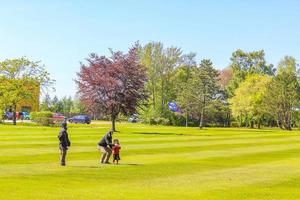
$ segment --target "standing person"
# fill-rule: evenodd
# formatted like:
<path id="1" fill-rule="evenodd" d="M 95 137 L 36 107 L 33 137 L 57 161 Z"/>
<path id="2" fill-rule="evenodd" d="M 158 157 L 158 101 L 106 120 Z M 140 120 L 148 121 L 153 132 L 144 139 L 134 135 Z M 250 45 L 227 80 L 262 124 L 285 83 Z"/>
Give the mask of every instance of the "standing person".
<path id="1" fill-rule="evenodd" d="M 118 162 L 120 159 L 119 152 L 121 148 L 120 144 L 118 139 L 114 139 L 114 145 L 112 151 L 113 149 L 113 162 L 115 165 L 115 161 L 117 165 L 118 163 Z"/>
<path id="2" fill-rule="evenodd" d="M 102 151 L 102 156 L 100 162 L 103 164 L 110 164 L 109 161 L 109 159 L 112 153 L 112 146 L 113 148 L 112 140 L 113 130 L 110 130 L 109 132 L 105 134 L 103 138 L 102 138 L 98 144 L 98 148 L 101 153 Z"/>
<path id="3" fill-rule="evenodd" d="M 59 142 L 59 146 L 61 153 L 61 166 L 65 166 L 66 165 L 65 161 L 68 148 L 69 146 L 70 148 L 71 143 L 68 137 L 67 128 L 67 123 L 65 120 L 61 125 L 62 129 L 60 131 L 58 136 Z"/>

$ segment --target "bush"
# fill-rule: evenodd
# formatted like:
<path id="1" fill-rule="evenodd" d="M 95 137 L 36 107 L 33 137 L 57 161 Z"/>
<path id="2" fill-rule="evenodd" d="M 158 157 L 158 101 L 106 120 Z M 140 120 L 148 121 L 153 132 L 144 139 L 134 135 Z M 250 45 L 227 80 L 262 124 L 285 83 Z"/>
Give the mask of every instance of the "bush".
<path id="1" fill-rule="evenodd" d="M 42 112 L 31 112 L 31 120 L 39 125 L 44 126 L 59 126 L 63 120 L 64 119 L 53 119 L 53 115 L 52 112 L 49 112 L 46 111 Z"/>
<path id="2" fill-rule="evenodd" d="M 52 118 L 53 115 L 52 112 L 44 111 L 42 112 L 31 112 L 30 114 L 31 116 L 31 120 L 35 121 L 37 118 Z"/>
<path id="3" fill-rule="evenodd" d="M 170 125 L 170 123 L 169 119 L 163 118 L 158 118 L 160 117 L 156 118 L 151 118 L 150 120 L 150 124 L 153 125 Z"/>
<path id="4" fill-rule="evenodd" d="M 239 127 L 239 123 L 236 121 L 232 121 L 231 123 L 231 127 L 239 128 L 237 127 Z"/>

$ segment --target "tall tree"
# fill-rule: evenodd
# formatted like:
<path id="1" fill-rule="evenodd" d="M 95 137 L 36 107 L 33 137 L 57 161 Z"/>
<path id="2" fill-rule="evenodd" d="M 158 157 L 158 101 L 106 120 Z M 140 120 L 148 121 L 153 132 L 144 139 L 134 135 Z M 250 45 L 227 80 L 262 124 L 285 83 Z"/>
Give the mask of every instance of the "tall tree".
<path id="1" fill-rule="evenodd" d="M 291 130 L 293 121 L 296 113 L 299 109 L 300 93 L 300 87 L 299 83 L 297 79 L 297 64 L 295 58 L 289 56 L 285 56 L 280 62 L 278 66 L 278 72 L 269 84 L 265 100 L 264 100 L 266 111 L 273 115 L 277 121 L 278 125 L 281 129 Z"/>
<path id="2" fill-rule="evenodd" d="M 271 77 L 266 75 L 253 74 L 248 76 L 245 81 L 241 83 L 239 87 L 235 92 L 235 96 L 230 99 L 231 108 L 232 110 L 232 114 L 239 122 L 241 127 L 241 120 L 248 120 L 252 129 L 255 121 L 257 123 L 257 127 L 260 128 L 261 122 L 265 114 L 266 114 L 263 103 L 263 98 L 264 100 L 267 90 L 267 85 L 271 82 Z"/>
<path id="3" fill-rule="evenodd" d="M 33 98 L 32 90 L 33 91 L 37 90 L 34 88 L 40 87 L 42 90 L 50 87 L 54 82 L 50 77 L 48 72 L 46 71 L 44 66 L 40 65 L 40 62 L 31 61 L 24 57 L 20 58 L 14 59 L 8 59 L 0 62 L 0 76 L 2 80 L 0 84 L 2 85 L 0 88 L 4 88 L 2 91 L 6 105 L 10 106 L 13 113 L 13 124 L 16 125 L 16 112 L 17 104 L 24 100 L 29 100 Z"/>
<path id="4" fill-rule="evenodd" d="M 111 116 L 112 125 L 112 129 L 115 130 L 115 122 L 118 115 L 120 113 L 126 116 L 135 113 L 140 101 L 145 100 L 146 96 L 144 88 L 146 81 L 146 69 L 139 63 L 138 54 L 138 44 L 129 49 L 129 53 L 125 54 L 119 51 L 115 52 L 111 51 L 111 57 L 109 58 L 95 54 L 91 54 L 87 60 L 88 64 L 82 64 L 81 69 L 77 76 L 76 82 L 78 86 L 81 102 L 90 110 L 101 108 L 105 113 Z"/>
<path id="5" fill-rule="evenodd" d="M 232 53 L 230 68 L 233 70 L 233 77 L 230 82 L 226 90 L 229 97 L 231 97 L 234 95 L 234 91 L 238 88 L 240 83 L 244 81 L 249 74 L 260 74 L 273 75 L 275 74 L 275 70 L 272 64 L 268 65 L 266 62 L 265 58 L 265 54 L 263 50 L 250 52 L 245 52 L 241 50 L 238 50 Z"/>
<path id="6" fill-rule="evenodd" d="M 175 69 L 181 65 L 182 59 L 182 53 L 180 49 L 176 47 L 172 47 L 164 48 L 162 43 L 151 42 L 147 44 L 139 50 L 140 63 L 146 67 L 147 71 L 147 76 L 148 80 L 146 86 L 149 96 L 148 106 L 144 110 L 143 108 L 143 113 L 147 115 L 151 118 L 160 117 L 167 117 L 168 112 L 167 105 L 168 101 L 175 99 L 175 82 L 174 77 L 175 73 Z"/>
<path id="7" fill-rule="evenodd" d="M 71 112 L 71 109 L 73 105 L 73 101 L 71 97 L 72 96 L 66 97 L 66 96 L 62 98 L 61 101 L 63 107 L 62 112 L 62 113 L 66 114 Z"/>
<path id="8" fill-rule="evenodd" d="M 140 61 L 141 65 L 145 66 L 146 67 L 147 77 L 148 80 L 146 84 L 146 88 L 149 92 L 150 93 L 149 97 L 149 106 L 152 109 L 156 110 L 158 106 L 159 102 L 158 96 L 159 92 L 158 86 L 159 80 L 159 70 L 163 64 L 163 44 L 161 43 L 156 43 L 152 42 L 147 44 L 143 47 L 140 47 L 139 52 Z"/>
<path id="9" fill-rule="evenodd" d="M 73 113 L 81 114 L 86 113 L 86 109 L 84 105 L 81 102 L 79 98 L 78 94 L 76 94 L 73 100 L 73 102 L 70 112 Z"/>
<path id="10" fill-rule="evenodd" d="M 54 96 L 51 102 L 51 109 L 50 111 L 58 113 L 63 113 L 63 104 L 61 100 L 56 96 Z"/>
<path id="11" fill-rule="evenodd" d="M 40 104 L 40 111 L 52 111 L 52 102 L 51 98 L 49 94 L 46 94 L 41 103 Z"/>
<path id="12" fill-rule="evenodd" d="M 188 120 L 191 113 L 192 98 L 193 90 L 191 83 L 190 85 L 190 80 L 192 76 L 192 75 L 196 69 L 196 63 L 195 59 L 196 55 L 195 53 L 189 53 L 191 54 L 183 55 L 183 61 L 181 66 L 176 69 L 176 72 L 174 78 L 174 82 L 176 82 L 175 86 L 176 92 L 176 101 L 179 105 L 185 116 L 185 126 L 188 126 Z"/>
<path id="13" fill-rule="evenodd" d="M 215 69 L 214 68 L 212 62 L 208 59 L 203 59 L 200 64 L 199 68 L 192 74 L 192 77 L 189 84 L 190 84 L 191 88 L 193 88 L 192 97 L 192 106 L 191 110 L 193 111 L 193 115 L 199 119 L 199 128 L 202 128 L 204 125 L 204 120 L 205 110 L 210 103 L 218 92 L 219 90 L 218 78 L 219 74 L 217 70 Z"/>

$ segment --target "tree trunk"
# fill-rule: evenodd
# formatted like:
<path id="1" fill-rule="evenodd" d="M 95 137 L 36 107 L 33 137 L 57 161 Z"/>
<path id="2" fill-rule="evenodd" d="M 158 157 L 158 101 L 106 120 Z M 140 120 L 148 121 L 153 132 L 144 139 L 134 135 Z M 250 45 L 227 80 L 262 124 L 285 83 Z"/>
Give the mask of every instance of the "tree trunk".
<path id="1" fill-rule="evenodd" d="M 250 120 L 250 128 L 254 128 L 254 124 L 253 120 Z"/>
<path id="2" fill-rule="evenodd" d="M 247 117 L 245 117 L 245 127 L 248 128 L 248 122 L 249 122 Z"/>
<path id="3" fill-rule="evenodd" d="M 204 106 L 201 111 L 200 121 L 199 124 L 199 128 L 202 129 L 203 127 L 203 120 L 204 110 Z"/>
<path id="4" fill-rule="evenodd" d="M 238 121 L 238 127 L 241 128 L 242 124 L 242 117 L 240 115 L 238 118 L 239 123 Z"/>
<path id="5" fill-rule="evenodd" d="M 112 115 L 112 119 L 111 117 L 112 123 L 112 130 L 115 132 L 116 131 L 115 126 L 116 117 L 113 113 Z"/>
<path id="6" fill-rule="evenodd" d="M 164 108 L 165 101 L 164 100 L 164 82 L 162 79 L 161 90 L 161 112 L 163 117 L 165 117 Z"/>
<path id="7" fill-rule="evenodd" d="M 226 120 L 227 122 L 227 127 L 231 127 L 231 123 L 230 114 L 228 111 Z"/>
<path id="8" fill-rule="evenodd" d="M 284 129 L 282 125 L 281 120 L 277 120 L 277 124 L 280 129 Z"/>
<path id="9" fill-rule="evenodd" d="M 18 124 L 16 122 L 16 105 L 14 105 L 13 108 L 13 125 L 14 125 Z"/>
<path id="10" fill-rule="evenodd" d="M 153 92 L 152 96 L 153 95 L 152 99 L 153 103 L 153 107 L 155 111 L 156 106 L 155 93 L 155 88 L 154 83 L 152 83 L 153 87 L 152 94 Z"/>
<path id="11" fill-rule="evenodd" d="M 288 113 L 286 113 L 285 116 L 285 126 L 286 130 L 292 130 L 291 125 L 291 120 Z"/>
<path id="12" fill-rule="evenodd" d="M 258 119 L 257 128 L 260 129 L 261 127 L 261 119 L 260 118 Z"/>
<path id="13" fill-rule="evenodd" d="M 188 127 L 188 111 L 186 114 L 186 121 L 185 126 Z"/>

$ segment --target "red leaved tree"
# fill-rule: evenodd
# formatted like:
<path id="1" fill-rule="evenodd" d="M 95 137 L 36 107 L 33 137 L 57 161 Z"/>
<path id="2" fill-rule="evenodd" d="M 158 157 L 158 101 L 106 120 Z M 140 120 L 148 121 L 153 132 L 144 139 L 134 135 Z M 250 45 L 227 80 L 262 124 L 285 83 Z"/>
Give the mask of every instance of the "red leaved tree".
<path id="1" fill-rule="evenodd" d="M 112 128 L 115 132 L 115 122 L 119 112 L 126 116 L 134 114 L 139 103 L 147 98 L 144 87 L 146 80 L 146 68 L 139 64 L 138 53 L 138 43 L 131 48 L 127 54 L 125 54 L 119 51 L 115 52 L 111 51 L 111 57 L 99 56 L 96 54 L 90 54 L 89 58 L 86 59 L 87 64 L 81 64 L 81 69 L 79 73 L 77 73 L 77 79 L 74 81 L 78 84 L 80 98 L 81 102 L 91 111 L 100 109 L 104 113 L 111 116 Z"/>

